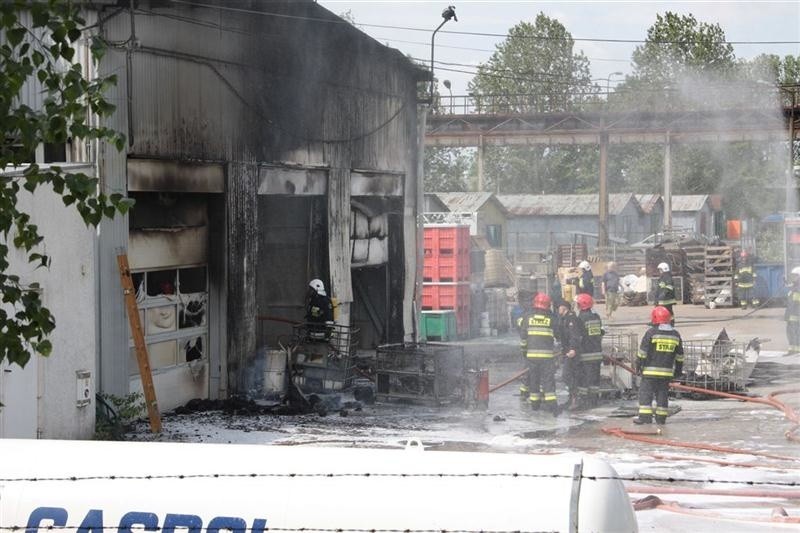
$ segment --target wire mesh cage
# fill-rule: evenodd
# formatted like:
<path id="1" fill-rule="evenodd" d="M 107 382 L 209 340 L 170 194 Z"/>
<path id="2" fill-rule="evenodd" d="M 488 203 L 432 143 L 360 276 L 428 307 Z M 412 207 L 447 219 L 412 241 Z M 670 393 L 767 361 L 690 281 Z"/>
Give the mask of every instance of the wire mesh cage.
<path id="1" fill-rule="evenodd" d="M 684 360 L 683 369 L 684 375 L 681 379 L 685 384 L 717 391 L 743 391 L 754 363 L 748 360 L 747 343 L 726 339 L 714 340 L 683 340 Z"/>
<path id="2" fill-rule="evenodd" d="M 375 368 L 377 389 L 376 395 L 379 400 L 401 400 L 438 405 L 446 403 L 461 403 L 467 400 L 468 370 L 475 367 L 475 360 L 466 358 L 463 347 L 459 346 L 431 343 L 403 343 L 378 346 L 376 353 Z"/>
<path id="3" fill-rule="evenodd" d="M 608 364 L 604 364 L 602 375 L 609 379 L 613 387 L 620 391 L 626 391 L 634 388 L 633 375 L 621 365 L 633 368 L 638 349 L 638 337 L 636 333 L 628 332 L 609 332 L 604 335 L 602 339 L 603 356 Z"/>
<path id="4" fill-rule="evenodd" d="M 353 377 L 353 359 L 358 342 L 359 329 L 345 325 L 304 323 L 293 326 L 292 341 L 290 345 L 292 372 L 292 380 L 305 391 L 314 392 L 321 392 L 341 390 L 351 386 Z"/>

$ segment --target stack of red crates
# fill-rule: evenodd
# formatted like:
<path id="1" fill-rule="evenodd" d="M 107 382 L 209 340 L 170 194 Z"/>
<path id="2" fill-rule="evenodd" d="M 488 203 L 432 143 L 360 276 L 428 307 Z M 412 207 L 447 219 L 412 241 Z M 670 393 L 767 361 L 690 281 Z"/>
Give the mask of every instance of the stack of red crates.
<path id="1" fill-rule="evenodd" d="M 422 310 L 454 310 L 456 315 L 457 335 L 462 336 L 469 334 L 470 316 L 470 238 L 469 225 L 425 225 L 424 230 L 424 252 Z"/>

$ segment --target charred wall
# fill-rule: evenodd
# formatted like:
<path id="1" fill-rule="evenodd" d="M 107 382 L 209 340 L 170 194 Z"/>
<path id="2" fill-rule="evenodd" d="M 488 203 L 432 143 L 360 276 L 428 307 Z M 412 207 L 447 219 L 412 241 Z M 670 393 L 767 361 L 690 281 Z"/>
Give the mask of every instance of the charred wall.
<path id="1" fill-rule="evenodd" d="M 256 319 L 267 279 L 261 274 L 266 251 L 260 248 L 260 225 L 270 204 L 259 203 L 258 167 L 265 164 L 295 168 L 323 168 L 327 174 L 325 258 L 333 291 L 347 313 L 353 298 L 350 257 L 351 174 L 354 168 L 404 177 L 389 221 L 388 337 L 399 340 L 410 317 L 409 284 L 413 285 L 415 224 L 417 185 L 417 129 L 416 84 L 421 74 L 399 51 L 388 49 L 311 1 L 273 2 L 205 0 L 201 5 L 141 0 L 131 9 L 106 8 L 101 31 L 110 42 L 135 41 L 136 47 L 112 46 L 103 60 L 102 70 L 119 74 L 118 110 L 112 123 L 128 135 L 127 159 L 144 159 L 182 164 L 217 164 L 225 168 L 223 199 L 218 211 L 209 215 L 209 235 L 226 246 L 222 262 L 209 269 L 210 289 L 223 285 L 210 307 L 224 313 L 223 324 L 213 335 L 223 343 L 225 354 L 216 369 L 222 390 L 227 372 L 230 391 L 244 387 L 242 371 L 253 356 L 261 336 Z M 108 290 L 114 289 L 109 263 Z M 113 177 L 117 184 L 125 188 L 125 178 Z M 126 317 L 121 313 L 113 319 L 122 324 Z"/>

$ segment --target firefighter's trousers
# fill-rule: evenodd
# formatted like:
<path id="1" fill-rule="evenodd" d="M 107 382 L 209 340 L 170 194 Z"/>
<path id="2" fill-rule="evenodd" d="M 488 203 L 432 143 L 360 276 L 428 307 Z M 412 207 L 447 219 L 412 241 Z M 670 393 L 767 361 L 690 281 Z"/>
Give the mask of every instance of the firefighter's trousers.
<path id="1" fill-rule="evenodd" d="M 752 286 L 750 287 L 738 287 L 738 296 L 741 309 L 745 309 L 751 304 L 754 308 L 760 306 L 760 301 L 755 295 L 755 290 Z"/>
<path id="2" fill-rule="evenodd" d="M 652 422 L 654 413 L 657 424 L 665 424 L 668 413 L 668 393 L 670 380 L 666 378 L 657 378 L 644 376 L 641 381 L 638 398 L 639 402 L 639 409 L 638 413 L 639 419 L 643 422 L 648 423 Z M 653 400 L 655 400 L 656 406 L 655 411 L 653 408 Z"/>
<path id="3" fill-rule="evenodd" d="M 531 358 L 527 358 L 529 399 L 531 404 L 535 407 L 541 405 L 548 409 L 555 409 L 557 404 L 556 402 L 555 371 L 555 361 L 553 357 L 543 358 Z"/>
<path id="4" fill-rule="evenodd" d="M 787 350 L 791 353 L 800 352 L 800 317 L 790 317 L 787 323 L 787 338 L 789 346 Z"/>
<path id="5" fill-rule="evenodd" d="M 580 389 L 587 394 L 590 400 L 594 403 L 599 397 L 599 389 L 601 372 L 602 360 L 591 360 L 587 361 L 581 361 L 580 367 L 582 376 Z"/>

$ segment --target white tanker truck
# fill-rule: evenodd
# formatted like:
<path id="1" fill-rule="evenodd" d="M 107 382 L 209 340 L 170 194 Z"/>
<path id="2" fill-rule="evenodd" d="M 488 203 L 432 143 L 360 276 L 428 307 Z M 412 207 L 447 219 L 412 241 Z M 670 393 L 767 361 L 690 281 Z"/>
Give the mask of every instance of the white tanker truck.
<path id="1" fill-rule="evenodd" d="M 217 533 L 223 529 L 235 533 L 263 533 L 267 531 L 473 532 L 522 531 L 636 532 L 638 527 L 628 495 L 613 469 L 603 460 L 577 454 L 535 455 L 424 451 L 418 446 L 403 450 L 206 444 L 0 440 L 0 530 L 39 533 L 52 528 L 69 532 L 86 533 L 160 531 L 164 533 Z"/>

